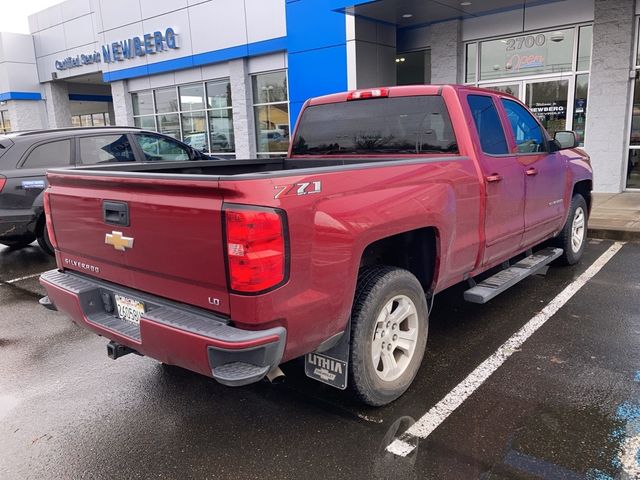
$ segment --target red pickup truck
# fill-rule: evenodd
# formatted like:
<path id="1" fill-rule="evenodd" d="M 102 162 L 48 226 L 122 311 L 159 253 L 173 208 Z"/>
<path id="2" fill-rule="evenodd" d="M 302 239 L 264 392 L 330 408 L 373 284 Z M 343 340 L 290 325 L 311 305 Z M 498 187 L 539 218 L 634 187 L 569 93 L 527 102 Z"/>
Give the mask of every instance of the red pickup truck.
<path id="1" fill-rule="evenodd" d="M 287 158 L 162 163 L 51 170 L 45 204 L 50 238 L 55 249 L 58 268 L 40 277 L 48 295 L 41 302 L 66 313 L 73 321 L 109 339 L 108 352 L 112 359 L 133 352 L 207 375 L 228 386 L 245 385 L 280 373 L 280 364 L 304 355 L 306 375 L 339 388 L 349 387 L 365 404 L 384 405 L 399 397 L 413 381 L 425 352 L 429 307 L 435 294 L 456 283 L 469 282 L 465 300 L 482 303 L 552 261 L 574 264 L 584 251 L 593 175 L 588 156 L 578 148 L 573 132 L 558 132 L 553 139 L 524 105 L 508 95 L 464 86 L 411 86 L 352 91 L 309 100 L 302 109 Z"/>

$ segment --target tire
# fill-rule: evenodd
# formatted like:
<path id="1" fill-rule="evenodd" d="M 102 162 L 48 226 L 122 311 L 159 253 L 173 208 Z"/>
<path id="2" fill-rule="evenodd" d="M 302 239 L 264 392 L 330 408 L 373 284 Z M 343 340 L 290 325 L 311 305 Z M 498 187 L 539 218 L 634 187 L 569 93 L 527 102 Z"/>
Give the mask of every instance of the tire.
<path id="1" fill-rule="evenodd" d="M 425 295 L 420 283 L 414 275 L 405 270 L 393 267 L 382 266 L 366 267 L 360 271 L 351 318 L 351 341 L 349 375 L 349 387 L 358 400 L 373 407 L 385 405 L 397 399 L 406 391 L 413 381 L 421 364 L 425 351 L 428 327 L 428 312 Z M 393 314 L 400 311 L 400 308 L 408 314 L 393 318 Z M 384 309 L 389 309 L 390 313 L 385 314 Z"/>
<path id="2" fill-rule="evenodd" d="M 48 230 L 46 226 L 46 222 L 44 214 L 39 221 L 38 225 L 37 234 L 37 241 L 43 251 L 52 256 L 55 256 L 54 249 L 49 238 Z"/>
<path id="3" fill-rule="evenodd" d="M 563 255 L 559 257 L 557 262 L 562 265 L 574 265 L 579 261 L 584 251 L 587 236 L 588 210 L 586 202 L 583 196 L 579 194 L 575 194 L 572 199 L 566 223 L 559 235 L 555 238 L 554 242 L 555 246 L 563 249 Z"/>

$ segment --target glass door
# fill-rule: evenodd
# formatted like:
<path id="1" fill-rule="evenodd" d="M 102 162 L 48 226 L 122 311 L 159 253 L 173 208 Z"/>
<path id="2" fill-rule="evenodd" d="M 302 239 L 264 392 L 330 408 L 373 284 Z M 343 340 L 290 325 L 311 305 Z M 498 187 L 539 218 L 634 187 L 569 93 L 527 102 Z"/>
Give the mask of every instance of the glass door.
<path id="1" fill-rule="evenodd" d="M 571 104 L 569 102 L 570 83 L 569 79 L 556 79 L 552 80 L 525 81 L 525 102 L 530 109 L 537 117 L 552 137 L 558 131 L 568 130 L 573 109 L 569 112 Z"/>
<path id="2" fill-rule="evenodd" d="M 626 182 L 626 188 L 631 189 L 640 189 L 640 78 L 636 78 L 634 82 L 634 90 L 631 117 L 631 126 L 629 155 L 628 160 Z"/>

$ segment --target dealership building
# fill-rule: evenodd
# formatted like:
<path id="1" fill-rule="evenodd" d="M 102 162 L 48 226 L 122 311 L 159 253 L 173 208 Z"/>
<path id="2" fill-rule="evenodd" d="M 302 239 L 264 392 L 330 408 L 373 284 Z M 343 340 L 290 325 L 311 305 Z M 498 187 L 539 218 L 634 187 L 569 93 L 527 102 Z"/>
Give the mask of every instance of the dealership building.
<path id="1" fill-rule="evenodd" d="M 574 129 L 595 166 L 595 191 L 606 192 L 640 189 L 640 62 L 638 51 L 640 4 L 632 0 L 191 0 L 68 0 L 29 17 L 30 34 L 0 33 L 0 133 L 17 130 L 90 125 L 133 125 L 165 133 L 213 154 L 244 157 L 285 155 L 290 131 L 306 98 L 344 90 L 377 86 L 431 83 L 462 83 L 506 91 L 526 102 L 550 132 Z"/>

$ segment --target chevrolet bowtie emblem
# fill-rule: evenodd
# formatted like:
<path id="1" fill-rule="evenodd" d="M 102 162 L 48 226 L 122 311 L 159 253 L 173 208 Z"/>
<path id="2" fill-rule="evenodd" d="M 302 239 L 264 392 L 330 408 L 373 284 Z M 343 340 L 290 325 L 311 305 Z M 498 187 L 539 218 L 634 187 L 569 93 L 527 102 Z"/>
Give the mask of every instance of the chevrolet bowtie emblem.
<path id="1" fill-rule="evenodd" d="M 134 238 L 128 237 L 123 236 L 122 232 L 112 231 L 112 233 L 107 233 L 105 236 L 105 244 L 113 246 L 116 250 L 123 251 L 127 248 L 133 248 Z"/>

